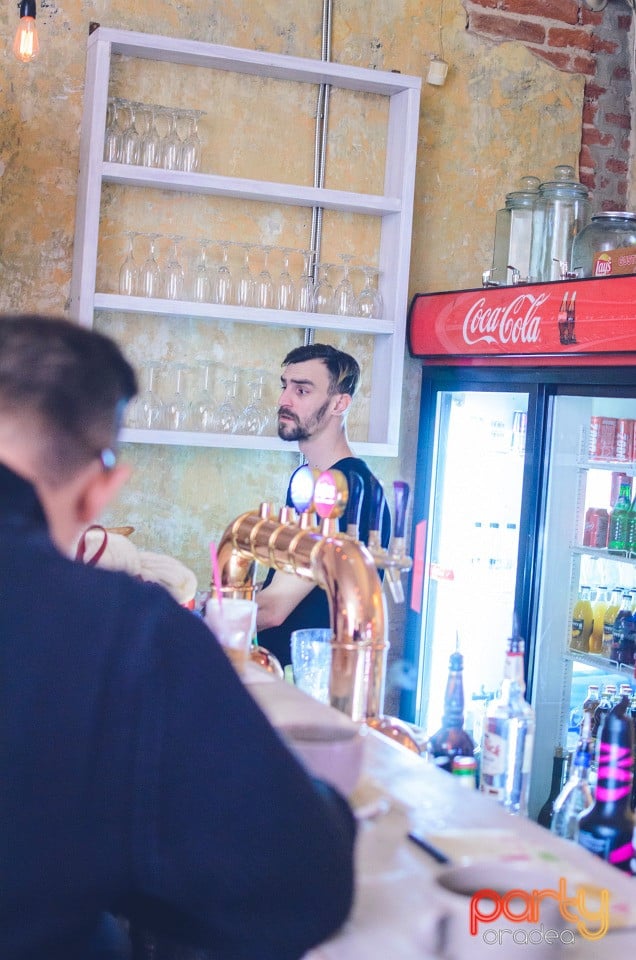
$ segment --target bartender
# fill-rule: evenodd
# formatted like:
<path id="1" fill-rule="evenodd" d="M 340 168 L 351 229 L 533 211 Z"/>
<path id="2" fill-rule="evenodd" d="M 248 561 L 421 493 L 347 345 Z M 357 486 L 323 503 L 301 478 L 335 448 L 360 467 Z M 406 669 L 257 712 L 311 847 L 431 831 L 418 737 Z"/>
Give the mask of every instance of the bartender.
<path id="1" fill-rule="evenodd" d="M 360 380 L 360 367 L 354 357 L 327 344 L 317 343 L 296 348 L 283 359 L 282 389 L 277 412 L 279 438 L 297 443 L 309 467 L 320 472 L 333 468 L 342 472 L 349 482 L 354 472 L 362 479 L 364 492 L 359 525 L 359 538 L 367 543 L 373 491 L 379 482 L 365 462 L 356 456 L 349 445 L 347 434 L 347 417 Z M 257 629 L 259 645 L 268 649 L 285 665 L 291 662 L 290 645 L 291 633 L 297 629 L 327 627 L 330 623 L 327 595 L 323 589 L 294 575 L 270 569 L 258 597 Z M 390 538 L 391 521 L 387 503 L 382 495 L 381 543 L 386 548 Z M 346 531 L 346 515 L 340 518 L 340 530 Z M 289 486 L 286 505 L 293 506 Z"/>

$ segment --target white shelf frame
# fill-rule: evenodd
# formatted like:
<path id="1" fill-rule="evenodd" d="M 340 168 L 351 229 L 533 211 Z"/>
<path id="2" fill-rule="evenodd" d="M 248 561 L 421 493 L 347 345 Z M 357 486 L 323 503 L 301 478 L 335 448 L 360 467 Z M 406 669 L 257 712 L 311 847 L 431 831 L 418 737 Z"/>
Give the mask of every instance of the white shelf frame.
<path id="1" fill-rule="evenodd" d="M 80 167 L 70 305 L 71 314 L 81 325 L 92 326 L 95 311 L 116 311 L 172 316 L 194 316 L 207 319 L 372 334 L 375 340 L 371 385 L 368 442 L 354 444 L 365 455 L 398 456 L 413 208 L 421 78 L 265 52 L 99 27 L 88 37 L 85 97 L 80 146 Z M 330 316 L 127 297 L 95 292 L 101 192 L 104 183 L 296 206 L 314 207 L 381 218 L 381 231 L 378 267 L 383 277 L 384 319 L 376 321 Z M 368 194 L 200 173 L 188 173 L 103 162 L 103 156 L 111 62 L 113 55 L 162 61 L 300 83 L 318 84 L 389 97 L 383 194 Z M 269 438 L 181 433 L 176 441 L 170 431 L 126 431 L 132 441 L 269 449 Z M 147 441 L 146 434 L 164 438 Z"/>

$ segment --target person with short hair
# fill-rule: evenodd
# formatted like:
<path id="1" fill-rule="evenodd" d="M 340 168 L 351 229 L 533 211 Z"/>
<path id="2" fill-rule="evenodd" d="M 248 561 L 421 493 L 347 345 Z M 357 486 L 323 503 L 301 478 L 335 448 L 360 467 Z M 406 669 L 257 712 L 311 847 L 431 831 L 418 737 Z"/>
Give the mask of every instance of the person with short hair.
<path id="1" fill-rule="evenodd" d="M 292 349 L 284 359 L 278 410 L 278 434 L 283 440 L 296 441 L 309 467 L 321 471 L 336 469 L 342 472 L 349 481 L 354 472 L 364 481 L 359 534 L 362 542 L 367 543 L 373 490 L 379 482 L 365 462 L 354 454 L 349 444 L 346 423 L 349 410 L 360 382 L 360 367 L 354 357 L 328 344 L 315 343 Z M 323 589 L 294 575 L 270 569 L 258 595 L 257 631 L 259 644 L 269 650 L 285 665 L 291 663 L 290 638 L 293 631 L 306 628 L 329 627 L 330 621 L 327 595 Z M 385 548 L 390 540 L 391 520 L 385 499 L 382 507 L 381 542 Z M 346 531 L 346 512 L 340 519 L 340 531 Z M 286 504 L 292 507 L 291 491 L 288 485 Z"/>
<path id="2" fill-rule="evenodd" d="M 107 337 L 63 320 L 32 316 L 0 317 L 0 770 L 0 814 L 4 837 L 1 856 L 0 957 L 4 960 L 75 960 L 130 955 L 125 924 L 107 922 L 114 917 L 126 918 L 131 930 L 155 930 L 160 942 L 190 944 L 224 960 L 294 960 L 338 929 L 349 913 L 353 894 L 354 818 L 346 801 L 331 787 L 310 777 L 284 744 L 244 686 L 221 647 L 201 619 L 179 605 L 162 587 L 74 561 L 69 554 L 79 533 L 97 517 L 127 479 L 130 469 L 117 461 L 117 438 L 127 402 L 136 392 L 135 374 L 117 346 Z"/>

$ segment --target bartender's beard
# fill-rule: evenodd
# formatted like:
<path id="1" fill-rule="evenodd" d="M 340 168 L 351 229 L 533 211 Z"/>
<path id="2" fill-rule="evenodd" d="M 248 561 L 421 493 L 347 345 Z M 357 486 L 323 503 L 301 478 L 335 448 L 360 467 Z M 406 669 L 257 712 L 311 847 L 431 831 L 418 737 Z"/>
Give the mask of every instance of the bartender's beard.
<path id="1" fill-rule="evenodd" d="M 331 401 L 328 399 L 316 412 L 312 414 L 305 420 L 301 422 L 300 418 L 287 408 L 282 407 L 277 411 L 278 421 L 278 437 L 286 441 L 302 441 L 310 439 L 314 433 L 317 427 L 321 424 L 325 417 Z M 279 421 L 282 414 L 291 419 L 293 423 Z"/>

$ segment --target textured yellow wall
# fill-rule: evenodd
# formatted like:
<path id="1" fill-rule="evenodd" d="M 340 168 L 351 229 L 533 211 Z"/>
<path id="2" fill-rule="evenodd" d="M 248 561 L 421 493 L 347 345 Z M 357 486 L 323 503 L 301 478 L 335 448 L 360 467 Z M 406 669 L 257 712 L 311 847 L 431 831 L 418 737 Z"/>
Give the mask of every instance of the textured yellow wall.
<path id="1" fill-rule="evenodd" d="M 547 179 L 555 162 L 574 163 L 579 151 L 583 78 L 558 73 L 515 43 L 493 46 L 467 34 L 460 0 L 445 0 L 444 6 L 419 0 L 334 1 L 332 59 L 341 62 L 426 76 L 429 54 L 443 52 L 451 67 L 445 87 L 423 84 L 418 156 L 410 293 L 477 285 L 491 258 L 495 211 L 519 177 L 530 172 Z M 9 50 L 18 17 L 13 3 L 3 5 L 0 22 L 5 44 L 0 69 L 0 309 L 67 313 L 71 268 L 86 39 L 90 20 L 109 26 L 319 58 L 321 3 L 304 0 L 210 4 L 184 0 L 51 0 L 38 16 L 42 58 L 32 65 L 17 64 Z M 138 545 L 172 553 L 191 565 L 203 582 L 207 577 L 207 544 L 238 513 L 268 498 L 280 503 L 297 455 L 137 446 L 125 449 L 136 476 L 107 520 L 135 525 Z M 206 147 L 229 172 L 242 172 L 249 145 L 256 145 L 257 175 L 267 179 L 269 163 L 286 166 L 288 177 L 311 179 L 312 141 L 311 102 L 289 104 L 278 89 L 271 110 L 252 110 L 254 92 L 240 93 L 226 80 L 221 100 L 168 79 L 162 82 L 161 95 L 169 103 L 183 95 L 208 112 L 203 125 Z M 376 105 L 356 105 L 357 128 L 346 105 L 334 97 L 330 157 L 346 164 L 333 176 L 374 182 L 382 145 Z M 178 335 L 154 331 L 150 343 L 131 340 L 125 318 L 110 318 L 110 329 L 128 341 L 135 361 L 155 350 L 174 360 L 191 334 L 203 339 L 198 348 L 232 364 L 248 355 L 258 360 L 262 340 L 237 341 L 234 331 L 185 329 Z M 420 364 L 405 356 L 402 438 L 399 460 L 377 460 L 371 464 L 387 485 L 398 476 L 413 480 Z M 122 212 L 127 209 L 122 197 L 111 193 L 103 205 L 104 226 L 100 257 L 104 288 L 114 285 L 113 265 L 123 258 Z M 241 239 L 241 211 L 223 210 L 212 216 L 205 206 L 189 211 L 194 231 L 209 226 L 210 237 Z M 376 240 L 372 229 L 359 223 L 343 233 L 326 222 L 326 240 L 334 254 L 350 249 L 371 257 Z M 262 241 L 306 245 L 307 223 L 302 219 L 286 224 L 284 237 L 276 211 L 266 213 L 259 226 Z M 122 67 L 113 73 L 118 92 L 141 97 L 153 87 L 148 77 Z M 277 116 L 301 110 L 306 120 L 298 120 L 282 150 L 269 131 Z M 299 331 L 279 331 L 273 342 L 277 357 L 301 340 Z M 365 361 L 371 347 L 366 338 L 342 341 Z M 355 426 L 364 431 L 364 401 Z M 170 217 L 157 228 L 169 231 Z M 152 228 L 153 216 L 141 226 Z"/>

